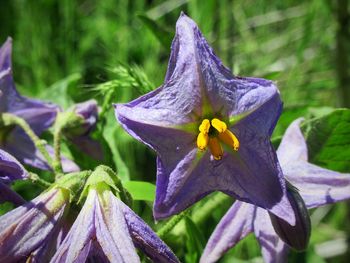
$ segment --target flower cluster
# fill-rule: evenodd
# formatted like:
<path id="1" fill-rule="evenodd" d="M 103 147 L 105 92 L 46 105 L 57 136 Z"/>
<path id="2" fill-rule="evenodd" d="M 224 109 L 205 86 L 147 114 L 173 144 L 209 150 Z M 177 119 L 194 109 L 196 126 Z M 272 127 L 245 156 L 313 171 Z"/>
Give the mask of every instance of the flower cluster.
<path id="1" fill-rule="evenodd" d="M 185 210 L 212 192 L 220 191 L 236 200 L 218 224 L 208 241 L 200 260 L 202 263 L 215 262 L 232 247 L 249 234 L 253 232 L 260 243 L 264 260 L 270 263 L 286 262 L 288 249 L 303 250 L 307 248 L 311 232 L 311 226 L 308 209 L 344 200 L 350 198 L 350 175 L 325 169 L 308 162 L 307 144 L 300 128 L 303 119 L 294 120 L 286 131 L 276 152 L 273 147 L 270 139 L 282 110 L 282 103 L 279 92 L 274 82 L 265 79 L 235 76 L 222 63 L 207 42 L 196 24 L 182 12 L 176 24 L 176 32 L 171 48 L 170 60 L 163 85 L 153 91 L 127 103 L 114 105 L 116 119 L 130 135 L 148 146 L 157 153 L 156 193 L 153 208 L 153 216 L 156 220 L 168 218 Z M 69 109 L 63 110 L 57 105 L 20 96 L 13 82 L 11 59 L 12 41 L 10 37 L 0 49 L 0 204 L 8 201 L 17 207 L 0 217 L 0 262 L 141 262 L 138 249 L 154 262 L 179 262 L 178 258 L 142 218 L 132 210 L 132 196 L 113 169 L 101 164 L 91 171 L 87 170 L 61 155 L 61 141 L 62 137 L 96 160 L 103 161 L 103 147 L 95 138 L 98 118 L 99 112 L 97 100 L 90 100 L 72 105 Z M 25 180 L 46 189 L 31 201 L 25 201 L 10 185 L 17 180 Z M 44 173 L 36 174 L 30 171 L 31 167 L 49 171 L 53 176 L 49 178 Z M 49 133 L 48 138 L 53 141 L 53 146 L 38 137 L 45 131 Z M 177 224 L 170 221 L 164 228 L 172 228 Z"/>

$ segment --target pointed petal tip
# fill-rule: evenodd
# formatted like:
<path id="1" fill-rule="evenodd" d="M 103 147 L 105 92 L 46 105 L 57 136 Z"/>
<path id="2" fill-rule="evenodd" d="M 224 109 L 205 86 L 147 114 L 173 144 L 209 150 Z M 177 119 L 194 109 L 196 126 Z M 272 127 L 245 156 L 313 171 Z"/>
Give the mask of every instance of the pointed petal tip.
<path id="1" fill-rule="evenodd" d="M 194 28 L 198 28 L 197 24 L 188 16 L 182 11 L 181 11 L 180 15 L 176 23 L 176 30 L 177 32 L 183 28 L 181 27 L 186 27 L 194 29 Z"/>
<path id="2" fill-rule="evenodd" d="M 0 48 L 0 71 L 5 71 L 9 70 L 9 73 L 12 66 L 11 58 L 12 54 L 12 38 L 10 37 L 8 37 L 6 41 L 4 43 Z M 1 75 L 3 75 L 2 73 Z"/>
<path id="3" fill-rule="evenodd" d="M 2 48 L 5 48 L 3 49 L 11 52 L 12 50 L 12 44 L 13 40 L 9 35 L 6 40 L 2 46 Z"/>
<path id="4" fill-rule="evenodd" d="M 153 217 L 155 221 L 158 221 L 163 220 L 169 218 L 169 217 L 178 214 L 174 212 L 172 207 L 167 207 L 163 204 L 157 204 L 157 202 L 155 202 L 153 208 Z"/>

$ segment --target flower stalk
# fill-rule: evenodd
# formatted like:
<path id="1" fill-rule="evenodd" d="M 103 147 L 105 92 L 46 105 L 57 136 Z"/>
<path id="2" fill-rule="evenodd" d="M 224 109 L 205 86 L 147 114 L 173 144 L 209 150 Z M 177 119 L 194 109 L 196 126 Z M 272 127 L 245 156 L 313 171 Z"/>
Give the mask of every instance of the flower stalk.
<path id="1" fill-rule="evenodd" d="M 47 162 L 52 169 L 54 167 L 52 158 L 51 157 L 45 147 L 47 143 L 46 142 L 46 141 L 39 138 L 34 132 L 25 120 L 22 118 L 10 113 L 2 113 L 0 116 L 0 123 L 1 123 L 6 126 L 11 125 L 17 125 L 21 127 L 31 140 L 34 144 L 36 147 L 44 157 Z"/>
<path id="2" fill-rule="evenodd" d="M 30 172 L 28 178 L 34 183 L 45 189 L 50 187 L 51 185 L 52 184 L 43 179 L 38 176 L 37 174 L 33 173 Z"/>
<path id="3" fill-rule="evenodd" d="M 174 229 L 179 222 L 187 216 L 188 216 L 190 209 L 187 210 L 183 212 L 178 215 L 173 216 L 168 222 L 157 231 L 157 235 L 162 239 L 170 232 Z"/>

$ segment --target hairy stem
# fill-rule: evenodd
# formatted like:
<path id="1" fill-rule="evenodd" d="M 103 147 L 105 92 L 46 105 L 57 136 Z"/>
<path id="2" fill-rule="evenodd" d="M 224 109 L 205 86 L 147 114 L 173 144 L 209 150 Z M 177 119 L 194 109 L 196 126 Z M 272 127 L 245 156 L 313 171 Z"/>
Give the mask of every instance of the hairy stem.
<path id="1" fill-rule="evenodd" d="M 41 178 L 36 174 L 32 173 L 29 173 L 29 179 L 34 183 L 40 186 L 45 189 L 51 186 L 51 183 L 50 183 L 45 180 Z"/>
<path id="2" fill-rule="evenodd" d="M 61 154 L 61 146 L 62 132 L 62 128 L 60 125 L 56 125 L 58 126 L 55 126 L 54 135 L 54 155 L 53 168 L 56 175 L 57 178 L 57 175 L 62 173 Z"/>
<path id="3" fill-rule="evenodd" d="M 157 231 L 157 235 L 162 239 L 165 236 L 189 213 L 189 210 L 187 210 L 177 215 L 173 216 L 166 224 Z"/>

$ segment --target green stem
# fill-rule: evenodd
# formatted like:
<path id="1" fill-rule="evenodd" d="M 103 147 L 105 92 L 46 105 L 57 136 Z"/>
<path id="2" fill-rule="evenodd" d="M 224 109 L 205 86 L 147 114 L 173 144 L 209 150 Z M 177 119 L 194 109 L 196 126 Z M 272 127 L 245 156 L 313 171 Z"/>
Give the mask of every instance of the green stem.
<path id="1" fill-rule="evenodd" d="M 171 231 L 184 217 L 186 217 L 189 212 L 189 210 L 187 210 L 177 215 L 173 216 L 168 222 L 157 231 L 157 234 L 161 239 Z"/>
<path id="2" fill-rule="evenodd" d="M 233 200 L 232 197 L 226 195 L 221 193 L 218 193 L 214 195 L 213 194 L 212 198 L 208 199 L 206 203 L 201 207 L 197 209 L 193 212 L 191 217 L 194 223 L 199 224 L 203 223 L 206 219 L 212 215 L 212 211 L 216 209 L 219 206 L 223 207 L 224 206 L 228 206 L 228 207 L 232 204 Z"/>
<path id="3" fill-rule="evenodd" d="M 57 175 L 62 173 L 61 156 L 61 147 L 62 131 L 62 127 L 61 125 L 57 125 L 56 127 L 55 125 L 54 136 L 54 155 L 53 168 L 56 175 L 57 178 Z"/>
<path id="4" fill-rule="evenodd" d="M 29 179 L 34 183 L 40 186 L 45 189 L 51 186 L 51 183 L 50 183 L 45 180 L 40 178 L 37 174 L 31 173 L 29 173 Z"/>
<path id="5" fill-rule="evenodd" d="M 45 140 L 41 140 L 34 132 L 25 120 L 15 115 L 8 113 L 2 113 L 0 117 L 0 122 L 3 122 L 4 125 L 16 125 L 20 126 L 29 137 L 32 141 L 36 147 L 41 153 L 42 154 L 49 165 L 49 166 L 53 168 L 53 164 L 52 159 L 45 147 L 47 143 L 46 142 Z"/>

